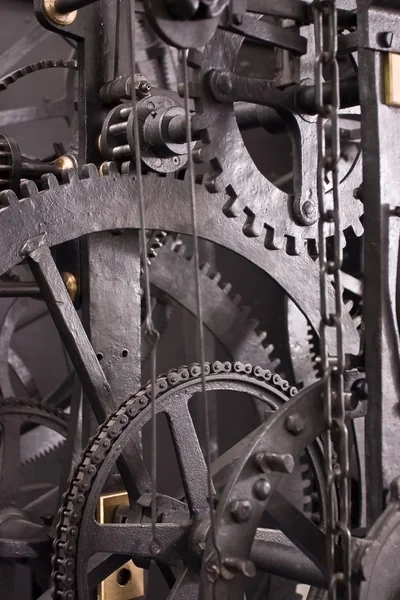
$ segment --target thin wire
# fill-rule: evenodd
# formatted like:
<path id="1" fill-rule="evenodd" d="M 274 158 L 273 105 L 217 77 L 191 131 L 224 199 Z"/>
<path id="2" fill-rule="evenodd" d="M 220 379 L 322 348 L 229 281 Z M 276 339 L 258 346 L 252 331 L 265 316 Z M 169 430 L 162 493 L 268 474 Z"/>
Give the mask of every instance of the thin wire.
<path id="1" fill-rule="evenodd" d="M 157 427 L 155 393 L 156 371 L 156 352 L 159 339 L 159 334 L 154 325 L 152 315 L 152 306 L 151 302 L 149 268 L 146 251 L 147 247 L 145 212 L 143 194 L 143 186 L 141 168 L 141 159 L 138 118 L 136 109 L 135 72 L 136 15 L 135 10 L 135 0 L 126 0 L 128 7 L 127 17 L 128 25 L 128 41 L 130 49 L 131 85 L 133 119 L 134 131 L 136 175 L 137 179 L 140 220 L 140 237 L 142 253 L 143 281 L 146 312 L 145 323 L 147 334 L 153 342 L 151 353 L 151 387 L 152 437 L 151 475 L 152 485 L 151 494 L 152 498 L 151 509 L 152 527 L 151 550 L 157 548 L 157 531 L 156 527 L 157 511 L 156 503 L 157 495 Z"/>
<path id="2" fill-rule="evenodd" d="M 194 271 L 198 332 L 199 353 L 201 370 L 202 393 L 204 416 L 205 434 L 206 438 L 205 449 L 205 457 L 207 469 L 207 479 L 210 519 L 210 529 L 211 537 L 218 559 L 220 559 L 219 552 L 217 546 L 213 499 L 213 484 L 211 474 L 210 424 L 209 421 L 209 407 L 206 387 L 205 370 L 205 349 L 203 319 L 202 300 L 200 282 L 200 267 L 196 200 L 195 187 L 195 176 L 192 146 L 192 139 L 190 123 L 189 93 L 188 62 L 188 49 L 182 51 L 184 90 L 185 121 L 186 129 L 186 138 L 188 158 L 188 165 L 190 188 L 191 216 L 193 229 Z"/>

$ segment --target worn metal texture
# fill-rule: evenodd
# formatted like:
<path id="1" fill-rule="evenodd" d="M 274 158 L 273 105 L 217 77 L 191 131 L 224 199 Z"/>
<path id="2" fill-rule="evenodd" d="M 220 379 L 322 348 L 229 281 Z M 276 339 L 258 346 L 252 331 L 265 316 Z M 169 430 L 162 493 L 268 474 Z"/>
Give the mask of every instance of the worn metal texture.
<path id="1" fill-rule="evenodd" d="M 400 460 L 397 440 L 400 433 L 400 419 L 398 413 L 398 401 L 400 389 L 399 340 L 397 295 L 398 277 L 397 270 L 400 233 L 398 218 L 391 215 L 398 204 L 397 192 L 399 177 L 398 165 L 400 157 L 396 136 L 400 120 L 399 108 L 387 107 L 383 102 L 382 66 L 384 58 L 382 52 L 368 49 L 369 15 L 369 2 L 360 2 L 360 33 L 362 42 L 359 54 L 361 110 L 363 133 L 362 145 L 364 158 L 363 179 L 363 195 L 366 211 L 364 223 L 366 239 L 364 260 L 365 264 L 364 294 L 365 348 L 366 371 L 370 401 L 366 425 L 367 497 L 368 520 L 369 526 L 380 516 L 384 505 L 384 492 L 398 472 L 397 466 Z"/>
<path id="2" fill-rule="evenodd" d="M 225 213 L 230 216 L 247 215 L 243 228 L 246 235 L 261 235 L 266 227 L 265 235 L 266 245 L 271 248 L 286 246 L 289 253 L 303 252 L 306 240 L 315 240 L 317 236 L 315 182 L 314 166 L 317 160 L 316 151 L 315 124 L 308 119 L 297 117 L 294 113 L 281 107 L 279 101 L 273 106 L 285 122 L 293 145 L 294 195 L 285 193 L 266 178 L 257 168 L 245 145 L 236 121 L 233 101 L 229 104 L 216 102 L 209 88 L 208 78 L 212 70 L 219 69 L 233 72 L 243 40 L 241 36 L 218 31 L 202 52 L 194 51 L 190 58 L 194 71 L 195 83 L 193 89 L 193 95 L 196 108 L 196 129 L 201 131 L 204 145 L 199 152 L 202 160 L 210 161 L 215 170 L 208 178 L 206 185 L 213 192 L 226 190 L 230 198 L 224 206 Z M 362 227 L 359 219 L 363 212 L 362 203 L 353 197 L 353 191 L 361 182 L 360 166 L 356 165 L 350 176 L 343 181 L 341 186 L 342 202 L 342 222 L 343 230 L 351 226 L 357 235 L 361 235 Z M 312 65 L 306 56 L 302 61 L 304 65 L 302 76 L 306 78 L 312 76 Z M 226 81 L 227 93 L 233 89 L 232 82 Z"/>
<path id="3" fill-rule="evenodd" d="M 10 205 L 0 211 L 0 223 L 4 235 L 1 240 L 0 272 L 5 272 L 21 260 L 20 252 L 26 240 L 35 235 L 44 234 L 47 244 L 51 246 L 97 231 L 127 228 L 139 228 L 138 208 L 132 200 L 135 196 L 137 188 L 134 175 L 118 175 L 116 167 L 111 165 L 109 176 L 99 177 L 95 166 L 85 168 L 83 172 L 91 177 L 80 179 L 76 173 L 70 172 L 70 184 L 60 186 L 55 178 L 47 176 L 48 190 L 39 193 L 33 184 L 23 187 L 28 198 L 19 202 L 14 194 L 6 192 L 0 197 L 1 201 Z M 318 270 L 314 262 L 304 254 L 300 256 L 288 256 L 285 251 L 268 252 L 260 239 L 249 239 L 242 235 L 239 224 L 236 220 L 228 219 L 218 210 L 211 218 L 208 209 L 211 203 L 215 206 L 218 200 L 225 202 L 225 196 L 210 196 L 203 186 L 198 186 L 199 210 L 198 218 L 199 236 L 240 254 L 262 269 L 279 284 L 308 317 L 313 326 L 317 331 L 319 319 L 318 297 L 310 292 L 318 286 Z M 172 178 L 164 178 L 148 175 L 143 178 L 143 188 L 146 201 L 146 219 L 148 228 L 183 233 L 191 233 L 189 206 L 185 199 L 187 191 L 187 182 Z M 359 346 L 359 337 L 350 315 L 345 314 L 343 319 L 347 352 L 357 354 Z M 169 211 L 159 211 L 160 198 L 168 205 Z M 98 211 L 98 197 L 108 199 Z M 297 278 L 292 278 L 293 268 L 297 274 Z"/>
<path id="4" fill-rule="evenodd" d="M 200 593 L 200 598 L 209 598 L 211 593 L 216 593 L 220 599 L 243 598 L 243 579 L 238 577 L 224 577 L 223 566 L 230 564 L 229 559 L 234 559 L 235 563 L 234 571 L 246 575 L 252 544 L 263 512 L 268 509 L 268 503 L 274 496 L 274 491 L 285 471 L 279 461 L 275 467 L 271 464 L 268 470 L 260 469 L 256 456 L 273 452 L 274 456 L 295 458 L 324 431 L 324 421 L 323 406 L 320 400 L 322 386 L 319 382 L 298 394 L 273 415 L 250 436 L 247 445 L 243 447 L 234 469 L 223 491 L 215 513 L 216 531 L 215 541 L 209 536 L 203 557 Z M 295 530 L 285 531 L 286 535 L 290 535 L 294 544 L 302 539 L 301 548 L 317 566 L 327 574 L 327 566 L 324 560 L 324 534 L 305 518 Z M 248 509 L 246 519 L 232 520 L 232 501 L 246 499 Z M 305 426 L 305 415 L 307 415 L 307 426 Z M 283 509 L 281 517 L 286 513 Z"/>
<path id="5" fill-rule="evenodd" d="M 208 529 L 208 511 L 205 465 L 188 408 L 189 399 L 201 389 L 199 364 L 172 371 L 157 380 L 156 411 L 167 415 L 184 488 L 187 505 L 182 503 L 179 496 L 175 499 L 158 495 L 160 517 L 157 523 L 157 559 L 162 563 L 174 565 L 179 556 L 186 562 L 193 552 L 199 552 L 199 545 Z M 79 536 L 74 563 L 66 562 L 65 548 L 73 539 L 62 537 L 57 545 L 58 551 L 56 569 L 68 568 L 69 582 L 53 573 L 53 593 L 57 592 L 62 597 L 72 590 L 80 597 L 86 597 L 88 590 L 88 569 L 89 559 L 95 551 L 111 552 L 141 560 L 152 556 L 153 550 L 150 541 L 151 527 L 137 510 L 131 513 L 130 523 L 118 525 L 101 525 L 93 520 L 93 512 L 107 476 L 127 440 L 139 436 L 140 431 L 152 416 L 146 391 L 150 389 L 149 385 L 122 405 L 110 423 L 118 424 L 120 433 L 113 440 L 109 451 L 103 452 L 101 462 L 96 460 L 95 473 L 92 468 L 92 450 L 88 447 L 86 459 L 79 467 L 83 482 L 90 473 L 90 489 L 85 494 L 85 502 L 79 510 L 79 528 L 86 531 L 86 536 Z M 272 409 L 277 408 L 284 402 L 289 391 L 292 396 L 296 391 L 280 378 L 271 376 L 269 372 L 239 363 L 231 364 L 215 362 L 207 366 L 207 389 L 238 391 L 257 397 Z M 196 562 L 189 563 L 187 571 L 178 576 L 173 591 L 187 597 L 186 584 L 192 590 L 193 598 L 197 598 L 198 576 Z M 70 519 L 70 507 L 74 505 L 77 498 L 75 488 L 71 488 L 60 523 L 60 534 Z M 278 543 L 288 544 L 279 533 L 259 530 L 260 539 L 273 539 Z M 238 460 L 237 450 L 219 458 L 220 469 L 229 467 L 229 462 Z M 263 564 L 262 550 L 260 544 L 257 551 L 259 564 Z M 139 501 L 139 506 L 148 507 L 149 499 L 144 498 Z M 273 558 L 263 563 L 274 571 Z M 315 571 L 310 576 L 313 581 L 321 581 Z M 104 436 L 109 428 L 106 422 L 100 435 Z M 278 548 L 276 559 L 280 565 Z M 218 479 L 218 467 L 215 475 Z M 203 516 L 204 522 L 198 520 Z"/>

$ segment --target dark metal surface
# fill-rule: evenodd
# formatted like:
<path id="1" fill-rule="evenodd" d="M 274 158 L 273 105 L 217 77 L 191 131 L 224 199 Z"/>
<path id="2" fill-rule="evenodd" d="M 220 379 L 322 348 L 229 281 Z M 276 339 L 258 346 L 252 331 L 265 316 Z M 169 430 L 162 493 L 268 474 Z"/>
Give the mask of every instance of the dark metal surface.
<path id="1" fill-rule="evenodd" d="M 97 231 L 140 227 L 137 206 L 131 202 L 136 193 L 136 183 L 133 175 L 119 175 L 115 166 L 111 164 L 109 176 L 99 177 L 94 166 L 84 167 L 84 178 L 80 180 L 76 173 L 70 172 L 70 184 L 61 187 L 51 175 L 46 178 L 49 190 L 39 193 L 30 185 L 30 201 L 18 203 L 17 198 L 11 193 L 4 193 L 4 199 L 11 205 L 0 213 L 0 224 L 4 233 L 1 242 L 3 252 L 0 256 L 0 272 L 7 271 L 21 260 L 20 251 L 28 237 L 42 233 L 42 223 L 46 222 L 46 243 L 51 246 Z M 240 223 L 232 219 L 228 219 L 218 210 L 210 221 L 208 207 L 211 203 L 215 206 L 219 198 L 221 203 L 225 201 L 225 196 L 210 196 L 203 187 L 199 186 L 196 194 L 203 200 L 199 206 L 198 223 L 200 236 L 228 248 L 250 260 L 275 280 L 295 302 L 317 330 L 319 320 L 318 297 L 311 294 L 313 283 L 317 286 L 318 274 L 315 263 L 305 254 L 298 256 L 287 255 L 285 251 L 269 252 L 260 239 L 247 239 L 241 232 Z M 149 229 L 171 231 L 190 234 L 190 223 L 189 208 L 185 198 L 188 183 L 174 178 L 169 179 L 146 175 L 143 182 L 147 211 L 147 222 Z M 346 352 L 357 353 L 359 345 L 358 334 L 350 315 L 344 314 L 343 323 L 345 330 Z M 159 210 L 159 198 L 164 198 L 163 202 L 168 204 L 169 209 L 166 213 Z M 98 197 L 104 198 L 102 210 L 98 210 Z M 290 276 L 294 268 L 297 274 L 296 279 Z"/>

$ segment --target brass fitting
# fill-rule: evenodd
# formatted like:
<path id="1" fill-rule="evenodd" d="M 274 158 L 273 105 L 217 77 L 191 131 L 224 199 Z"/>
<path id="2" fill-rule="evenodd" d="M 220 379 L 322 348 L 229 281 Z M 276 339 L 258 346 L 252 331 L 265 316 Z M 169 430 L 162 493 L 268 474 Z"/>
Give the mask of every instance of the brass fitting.
<path id="1" fill-rule="evenodd" d="M 69 295 L 73 303 L 74 302 L 75 302 L 77 298 L 78 294 L 78 284 L 75 276 L 72 274 L 68 272 L 63 272 L 62 275 L 61 275 L 66 288 Z"/>
<path id="2" fill-rule="evenodd" d="M 64 155 L 59 157 L 53 161 L 53 164 L 61 168 L 61 170 L 76 169 L 77 167 L 77 163 L 75 158 L 71 155 Z"/>
<path id="3" fill-rule="evenodd" d="M 63 14 L 58 11 L 56 7 L 56 0 L 44 0 L 44 12 L 51 22 L 57 25 L 64 26 L 71 25 L 75 20 L 77 16 L 77 12 L 76 10 L 69 13 Z"/>

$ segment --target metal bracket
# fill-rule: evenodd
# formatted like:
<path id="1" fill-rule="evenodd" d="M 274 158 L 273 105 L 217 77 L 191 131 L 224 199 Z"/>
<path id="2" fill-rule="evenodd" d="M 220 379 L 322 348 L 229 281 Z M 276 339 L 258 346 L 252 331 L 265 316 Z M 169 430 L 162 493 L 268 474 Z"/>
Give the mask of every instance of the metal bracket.
<path id="1" fill-rule="evenodd" d="M 132 600 L 144 596 L 144 578 L 143 569 L 138 568 L 131 560 L 124 564 L 117 570 L 104 580 L 98 585 L 97 600 Z M 127 492 L 120 492 L 102 495 L 100 498 L 96 517 L 100 524 L 112 523 L 115 512 L 119 506 L 129 506 L 129 500 Z"/>
<path id="2" fill-rule="evenodd" d="M 400 10 L 398 9 L 373 5 L 368 9 L 366 28 L 366 35 L 364 43 L 364 48 L 386 52 L 400 52 Z"/>

